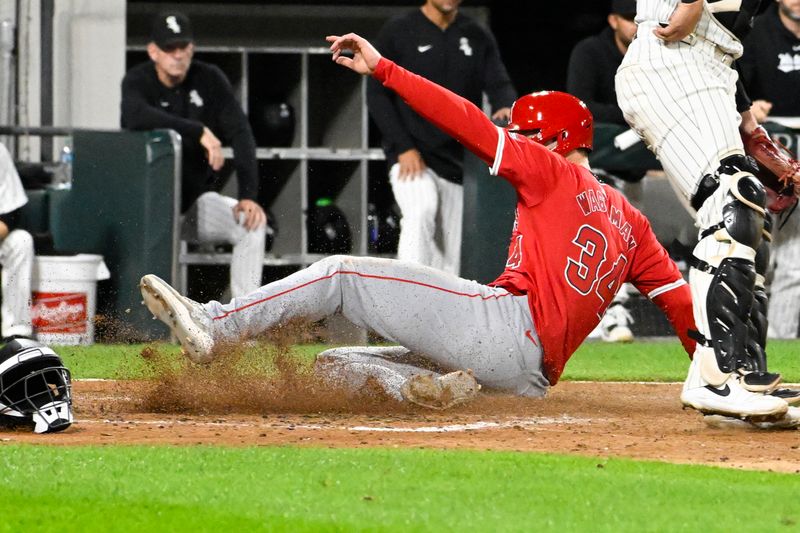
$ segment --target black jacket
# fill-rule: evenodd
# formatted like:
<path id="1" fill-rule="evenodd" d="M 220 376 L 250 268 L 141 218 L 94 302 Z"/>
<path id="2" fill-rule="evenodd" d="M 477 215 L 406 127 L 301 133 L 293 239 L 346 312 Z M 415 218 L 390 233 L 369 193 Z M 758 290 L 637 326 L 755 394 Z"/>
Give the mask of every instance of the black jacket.
<path id="1" fill-rule="evenodd" d="M 773 105 L 770 114 L 776 116 L 800 116 L 800 40 L 783 25 L 779 18 L 777 5 L 773 4 L 765 14 L 757 18 L 754 27 L 744 43 L 744 53 L 738 62 L 740 73 L 745 86 L 751 98 L 769 100 Z"/>
<path id="2" fill-rule="evenodd" d="M 201 61 L 193 60 L 185 81 L 176 88 L 165 87 L 158 79 L 154 64 L 148 61 L 129 69 L 122 82 L 121 128 L 135 130 L 172 129 L 181 134 L 183 149 L 182 211 L 186 211 L 200 194 L 216 188 L 220 176 L 209 167 L 204 149 L 199 142 L 204 126 L 208 127 L 225 145 L 230 145 L 234 152 L 234 165 L 237 177 L 239 198 L 255 200 L 258 192 L 258 172 L 255 154 L 255 143 L 249 123 L 240 105 L 236 100 L 230 83 L 218 67 Z"/>
<path id="3" fill-rule="evenodd" d="M 460 12 L 449 27 L 443 31 L 429 20 L 418 8 L 410 12 L 390 19 L 383 27 L 374 43 L 381 54 L 413 72 L 449 89 L 480 107 L 485 91 L 494 110 L 512 105 L 517 96 L 501 58 L 494 38 L 491 33 Z M 397 96 L 370 77 L 367 90 L 369 111 L 381 132 L 383 146 L 389 165 L 396 163 L 398 154 L 413 148 L 419 150 L 426 164 L 443 178 L 462 183 L 464 147 L 418 115 Z"/>
<path id="4" fill-rule="evenodd" d="M 608 26 L 601 33 L 588 37 L 577 43 L 573 49 L 569 60 L 567 76 L 567 92 L 581 99 L 589 108 L 596 122 L 613 123 L 627 125 L 617 102 L 615 87 L 615 75 L 623 57 L 616 44 L 613 30 Z"/>

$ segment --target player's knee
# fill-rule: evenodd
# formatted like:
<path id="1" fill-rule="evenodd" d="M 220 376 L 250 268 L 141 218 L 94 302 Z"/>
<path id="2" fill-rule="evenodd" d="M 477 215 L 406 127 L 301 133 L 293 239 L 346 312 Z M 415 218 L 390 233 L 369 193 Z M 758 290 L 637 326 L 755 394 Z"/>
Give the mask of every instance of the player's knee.
<path id="1" fill-rule="evenodd" d="M 317 265 L 327 272 L 335 272 L 341 270 L 345 270 L 353 267 L 352 261 L 352 257 L 350 256 L 338 254 L 339 255 L 332 255 L 324 258 L 317 262 Z"/>
<path id="2" fill-rule="evenodd" d="M 762 184 L 750 174 L 740 173 L 731 176 L 731 184 L 726 203 L 723 208 L 723 225 L 733 240 L 755 249 L 759 247 L 765 227 L 766 209 L 766 192 Z"/>

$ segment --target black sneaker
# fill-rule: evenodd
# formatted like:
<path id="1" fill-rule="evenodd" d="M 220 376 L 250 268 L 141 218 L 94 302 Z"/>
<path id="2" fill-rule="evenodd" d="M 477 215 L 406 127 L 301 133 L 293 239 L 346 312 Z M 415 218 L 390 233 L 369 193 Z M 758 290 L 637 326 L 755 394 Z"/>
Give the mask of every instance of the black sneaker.
<path id="1" fill-rule="evenodd" d="M 800 405 L 800 390 L 791 389 L 785 388 L 781 388 L 775 390 L 770 393 L 771 395 L 782 399 L 792 406 Z"/>

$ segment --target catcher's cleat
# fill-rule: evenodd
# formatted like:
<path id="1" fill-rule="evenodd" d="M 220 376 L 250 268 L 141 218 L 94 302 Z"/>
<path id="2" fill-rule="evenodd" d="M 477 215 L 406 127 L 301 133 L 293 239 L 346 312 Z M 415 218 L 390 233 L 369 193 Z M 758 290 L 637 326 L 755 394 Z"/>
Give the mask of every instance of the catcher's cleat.
<path id="1" fill-rule="evenodd" d="M 412 403 L 428 408 L 442 410 L 468 401 L 475 397 L 481 387 L 474 378 L 471 370 L 452 372 L 438 377 L 431 374 L 416 374 L 407 379 L 401 387 L 401 393 L 404 399 Z"/>
<path id="2" fill-rule="evenodd" d="M 769 417 L 744 417 L 742 418 L 719 415 L 705 415 L 704 420 L 709 427 L 720 429 L 738 428 L 768 430 L 780 430 L 797 429 L 800 425 L 800 408 L 794 407 L 790 407 L 784 415 L 777 417 L 773 416 Z"/>
<path id="3" fill-rule="evenodd" d="M 210 362 L 213 358 L 213 351 L 214 342 L 209 330 L 210 317 L 202 306 L 198 303 L 181 295 L 162 279 L 154 275 L 145 275 L 140 281 L 140 288 L 145 304 L 153 315 L 167 325 L 181 344 L 183 353 L 193 361 L 199 363 Z"/>
<path id="4" fill-rule="evenodd" d="M 685 387 L 681 395 L 681 400 L 684 406 L 693 408 L 705 414 L 714 414 L 737 417 L 758 416 L 783 416 L 787 411 L 788 405 L 783 399 L 766 394 L 749 392 L 740 385 L 738 376 L 733 375 L 720 387 L 709 385 L 689 388 Z"/>
<path id="5" fill-rule="evenodd" d="M 800 390 L 784 388 L 772 390 L 769 394 L 782 399 L 791 406 L 795 406 L 800 405 Z"/>
<path id="6" fill-rule="evenodd" d="M 780 374 L 768 372 L 760 371 L 758 372 L 753 372 L 741 373 L 740 376 L 741 384 L 743 388 L 751 392 L 771 393 L 779 385 L 782 379 Z"/>

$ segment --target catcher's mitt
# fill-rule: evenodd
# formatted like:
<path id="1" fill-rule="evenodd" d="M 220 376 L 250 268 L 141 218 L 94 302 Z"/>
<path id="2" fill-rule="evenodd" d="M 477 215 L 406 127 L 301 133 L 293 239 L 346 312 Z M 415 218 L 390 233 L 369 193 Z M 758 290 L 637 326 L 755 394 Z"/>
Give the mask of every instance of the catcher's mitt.
<path id="1" fill-rule="evenodd" d="M 778 213 L 791 208 L 798 202 L 798 194 L 800 194 L 800 163 L 794 159 L 785 147 L 772 139 L 763 127 L 759 126 L 749 134 L 742 132 L 742 137 L 746 153 L 756 161 L 758 169 L 756 176 L 767 189 L 768 197 L 768 209 L 774 213 Z"/>

